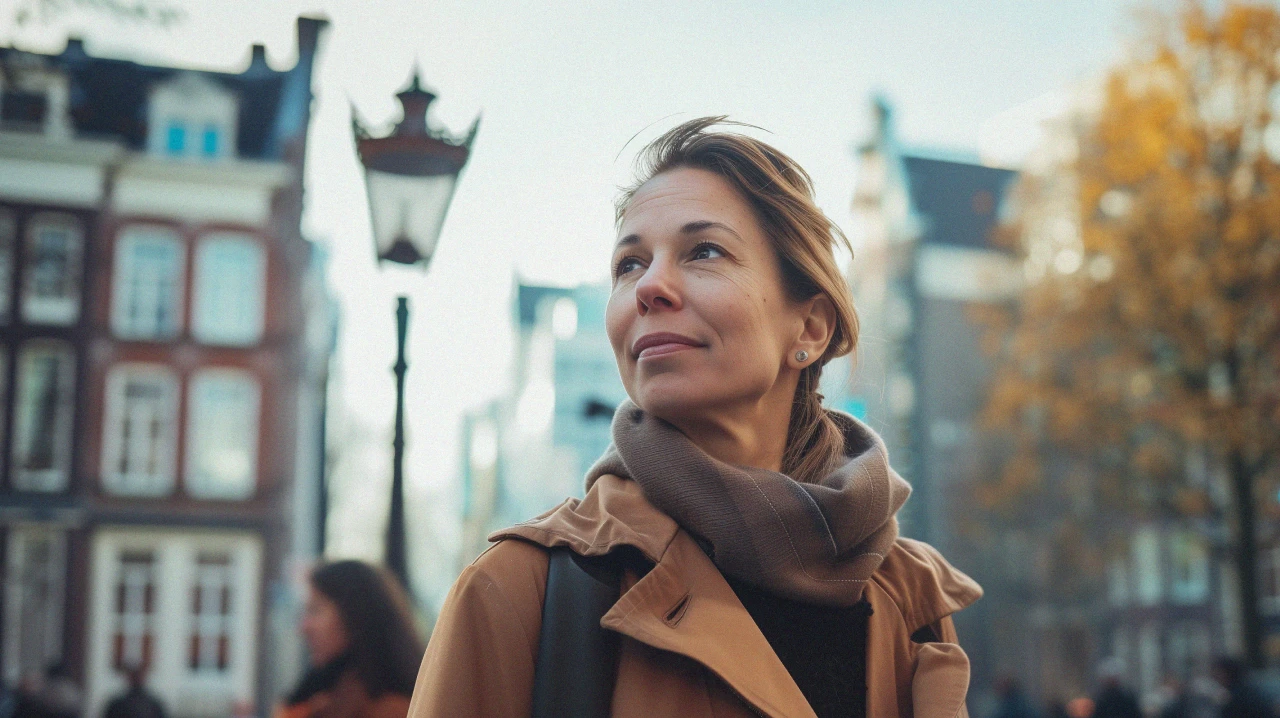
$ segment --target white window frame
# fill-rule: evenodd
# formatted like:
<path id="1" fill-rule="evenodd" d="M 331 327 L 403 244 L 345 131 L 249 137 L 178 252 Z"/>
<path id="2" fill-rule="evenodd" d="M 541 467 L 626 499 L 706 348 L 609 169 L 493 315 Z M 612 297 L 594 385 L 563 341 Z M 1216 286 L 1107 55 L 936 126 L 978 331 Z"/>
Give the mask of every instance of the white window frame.
<path id="1" fill-rule="evenodd" d="M 1169 538 L 1170 574 L 1170 601 L 1185 605 L 1202 604 L 1210 598 L 1210 562 L 1208 546 L 1201 537 L 1191 531 L 1177 531 L 1172 533 Z M 1187 575 L 1182 575 L 1185 567 Z"/>
<path id="2" fill-rule="evenodd" d="M 259 622 L 264 601 L 261 588 L 263 543 L 259 535 L 248 532 L 102 526 L 92 536 L 86 671 L 87 677 L 85 715 L 100 716 L 108 700 L 127 689 L 127 676 L 113 669 L 117 590 L 121 558 L 126 552 L 149 551 L 155 554 L 153 640 L 147 684 L 173 715 L 233 715 L 238 705 L 255 705 L 257 694 Z M 230 557 L 231 605 L 224 627 L 229 640 L 227 667 L 223 670 L 192 669 L 190 665 L 191 638 L 198 618 L 194 610 L 192 589 L 198 583 L 198 558 L 201 553 L 221 553 Z"/>
<path id="3" fill-rule="evenodd" d="M 4 608 L 4 682 L 14 686 L 27 672 L 43 670 L 63 656 L 63 629 L 66 581 L 66 533 L 62 528 L 43 524 L 14 524 L 8 532 L 6 550 L 6 579 L 3 590 Z M 44 568 L 45 590 L 41 596 L 28 595 L 31 586 L 19 579 L 30 571 L 30 546 L 37 541 L 47 542 L 49 546 L 48 562 Z M 33 631 L 37 633 L 36 640 L 43 644 L 41 655 L 24 663 L 24 643 Z M 32 621 L 33 614 L 39 614 L 37 621 Z"/>
<path id="4" fill-rule="evenodd" d="M 117 337 L 129 339 L 170 339 L 179 335 L 183 325 L 186 249 L 178 232 L 167 226 L 134 224 L 126 226 L 117 234 L 112 285 L 112 328 Z M 169 269 L 169 277 L 162 276 L 155 266 L 139 265 L 136 252 L 144 243 L 157 247 L 164 245 L 174 253 L 174 266 Z M 157 316 L 162 304 L 166 304 L 170 320 L 169 325 L 161 326 Z M 171 297 L 163 298 L 162 284 L 167 281 L 171 284 Z M 143 304 L 146 310 L 136 317 L 130 309 Z"/>
<path id="5" fill-rule="evenodd" d="M 190 638 L 195 655 L 189 650 L 187 664 L 190 672 L 218 674 L 226 672 L 230 666 L 230 643 L 234 640 L 232 635 L 237 595 L 233 556 L 227 551 L 200 551 L 196 558 L 194 579 L 192 585 L 192 600 Z M 210 558 L 221 559 L 214 562 Z"/>
<path id="6" fill-rule="evenodd" d="M 1134 571 L 1133 596 L 1138 604 L 1145 606 L 1159 605 L 1165 597 L 1164 567 L 1162 562 L 1160 532 L 1152 526 L 1142 526 L 1135 531 L 1131 540 L 1132 559 L 1130 563 Z"/>
<path id="7" fill-rule="evenodd" d="M 236 232 L 218 232 L 205 235 L 199 239 L 195 249 L 191 327 L 193 336 L 202 343 L 215 345 L 250 346 L 262 341 L 265 324 L 268 255 L 265 244 L 251 234 Z M 245 267 L 224 276 L 214 276 L 215 269 L 210 269 L 213 254 L 225 246 L 251 251 L 257 261 L 255 266 Z"/>
<path id="8" fill-rule="evenodd" d="M 34 215 L 27 223 L 22 285 L 21 314 L 24 321 L 31 323 L 67 326 L 74 325 L 80 318 L 80 294 L 83 277 L 84 233 L 81 222 L 73 215 L 47 212 Z M 66 278 L 67 294 L 60 296 L 38 296 L 34 294 L 37 238 L 42 230 L 63 230 L 70 236 L 66 266 Z"/>
<path id="9" fill-rule="evenodd" d="M 257 487 L 259 431 L 261 410 L 261 387 L 256 377 L 250 372 L 237 369 L 217 368 L 200 370 L 194 373 L 188 383 L 187 420 L 184 484 L 188 494 L 196 498 L 222 500 L 244 500 L 252 497 Z M 217 383 L 240 385 L 236 388 L 245 392 L 248 399 L 246 414 L 235 423 L 243 430 L 247 445 L 241 448 L 246 453 L 246 472 L 239 486 L 228 485 L 203 474 L 206 458 L 203 453 L 208 447 L 201 443 L 215 431 L 218 418 L 204 404 L 207 398 L 203 392 L 216 388 Z"/>
<path id="10" fill-rule="evenodd" d="M 178 380 L 175 374 L 164 365 L 156 364 L 126 363 L 114 365 L 107 375 L 103 432 L 101 472 L 104 488 L 108 493 L 124 496 L 158 497 L 172 494 L 176 472 L 178 403 L 179 399 Z M 119 471 L 119 464 L 127 448 L 124 444 L 123 427 L 128 404 L 125 394 L 130 382 L 136 380 L 151 381 L 161 392 L 155 424 L 162 433 L 157 439 L 158 446 L 154 448 L 154 468 L 152 472 L 123 473 Z"/>
<path id="11" fill-rule="evenodd" d="M 23 344 L 18 351 L 15 379 L 15 412 L 10 460 L 10 475 L 14 488 L 27 491 L 58 492 L 65 490 L 69 483 L 71 456 L 71 436 L 74 419 L 76 360 L 72 347 L 65 342 L 54 340 L 33 340 Z M 35 357 L 41 355 L 56 355 L 59 361 L 52 433 L 52 467 L 34 470 L 22 467 L 28 458 L 23 453 L 33 434 L 40 428 L 31 426 L 31 414 L 23 410 L 30 384 L 28 377 Z"/>

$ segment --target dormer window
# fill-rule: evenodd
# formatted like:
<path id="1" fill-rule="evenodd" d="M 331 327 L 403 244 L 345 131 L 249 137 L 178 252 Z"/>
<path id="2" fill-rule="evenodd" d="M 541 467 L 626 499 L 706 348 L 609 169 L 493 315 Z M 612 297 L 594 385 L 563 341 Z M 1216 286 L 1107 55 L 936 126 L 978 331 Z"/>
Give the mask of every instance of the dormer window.
<path id="1" fill-rule="evenodd" d="M 213 159 L 228 156 L 233 147 L 238 113 L 238 103 L 235 95 L 215 80 L 198 73 L 186 72 L 158 85 L 152 90 L 149 109 L 149 148 L 154 154 L 201 159 Z"/>
<path id="2" fill-rule="evenodd" d="M 0 128 L 19 131 L 40 132 L 52 137 L 70 137 L 70 125 L 67 118 L 68 94 L 68 80 L 58 69 L 48 66 L 40 57 L 23 53 L 14 53 L 8 60 L 5 67 L 0 69 Z"/>

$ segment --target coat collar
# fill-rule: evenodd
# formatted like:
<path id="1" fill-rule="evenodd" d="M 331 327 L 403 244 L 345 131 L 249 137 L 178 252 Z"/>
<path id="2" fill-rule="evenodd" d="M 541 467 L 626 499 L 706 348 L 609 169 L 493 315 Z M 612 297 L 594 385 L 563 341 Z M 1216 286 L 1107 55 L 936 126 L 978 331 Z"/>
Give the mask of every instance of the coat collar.
<path id="1" fill-rule="evenodd" d="M 815 718 L 812 708 L 718 569 L 685 530 L 647 501 L 637 483 L 607 474 L 596 481 L 583 500 L 569 499 L 544 515 L 490 535 L 491 542 L 515 537 L 547 547 L 565 546 L 583 556 L 604 555 L 624 545 L 636 548 L 655 566 L 626 590 L 601 620 L 604 626 L 653 647 L 677 653 L 701 663 L 762 714 L 775 718 Z M 954 569 L 927 545 L 899 538 L 872 579 L 879 589 L 869 594 L 875 611 L 894 609 L 881 603 L 883 595 L 896 604 L 911 631 L 932 623 L 977 599 L 982 590 L 970 579 Z"/>

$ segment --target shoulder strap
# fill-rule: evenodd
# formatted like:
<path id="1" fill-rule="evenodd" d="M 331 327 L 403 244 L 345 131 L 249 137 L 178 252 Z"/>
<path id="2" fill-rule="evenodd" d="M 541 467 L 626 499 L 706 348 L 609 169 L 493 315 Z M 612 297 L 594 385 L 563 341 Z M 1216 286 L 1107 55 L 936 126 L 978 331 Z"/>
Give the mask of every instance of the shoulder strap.
<path id="1" fill-rule="evenodd" d="M 617 668 L 620 635 L 601 626 L 599 621 L 619 598 L 621 570 L 612 557 L 584 558 L 565 548 L 551 548 L 538 651 L 535 667 L 532 718 L 603 718 L 609 715 Z"/>

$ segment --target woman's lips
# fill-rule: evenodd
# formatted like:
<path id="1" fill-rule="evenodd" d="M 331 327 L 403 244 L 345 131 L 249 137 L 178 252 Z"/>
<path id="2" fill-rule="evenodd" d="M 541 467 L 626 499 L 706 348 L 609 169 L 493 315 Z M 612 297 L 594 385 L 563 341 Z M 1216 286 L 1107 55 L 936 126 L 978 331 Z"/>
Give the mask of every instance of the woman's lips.
<path id="1" fill-rule="evenodd" d="M 633 354 L 637 359 L 652 358 L 702 346 L 699 342 L 691 338 L 676 334 L 663 332 L 645 335 L 639 338 L 633 346 Z"/>
<path id="2" fill-rule="evenodd" d="M 649 347 L 641 351 L 638 356 L 637 359 L 651 358 L 678 352 L 684 350 L 696 348 L 695 346 L 688 344 L 674 342 L 661 344 Z"/>

